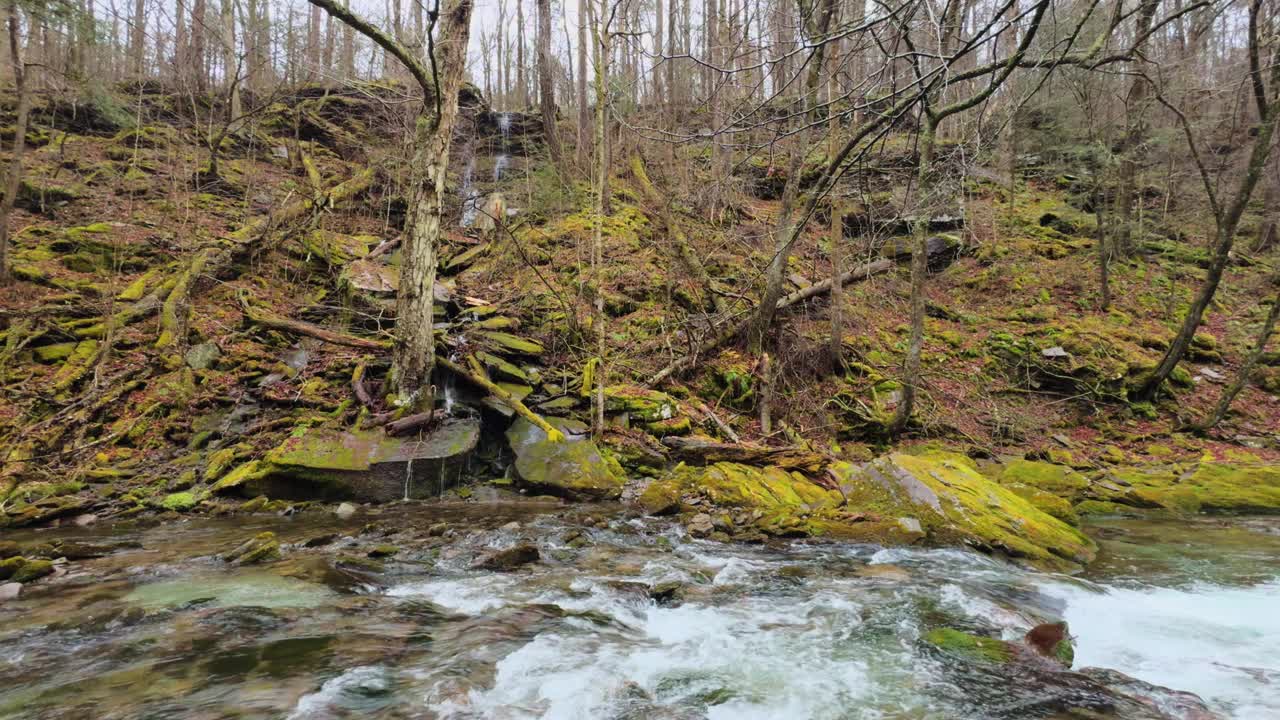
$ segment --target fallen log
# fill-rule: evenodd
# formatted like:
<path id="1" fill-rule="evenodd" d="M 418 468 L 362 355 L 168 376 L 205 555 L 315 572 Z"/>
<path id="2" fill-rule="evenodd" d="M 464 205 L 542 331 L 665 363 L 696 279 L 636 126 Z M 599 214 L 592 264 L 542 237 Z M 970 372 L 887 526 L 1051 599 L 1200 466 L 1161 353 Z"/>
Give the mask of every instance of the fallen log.
<path id="1" fill-rule="evenodd" d="M 330 344 L 373 350 L 391 350 L 392 344 L 388 341 L 378 340 L 350 335 L 330 330 L 314 324 L 282 317 L 268 311 L 253 308 L 249 302 L 245 293 L 241 292 L 238 297 L 244 313 L 250 321 L 265 327 L 314 338 Z"/>
<path id="2" fill-rule="evenodd" d="M 649 379 L 645 385 L 652 387 L 657 385 L 672 375 L 687 369 L 697 363 L 701 357 L 727 343 L 748 329 L 751 315 L 742 320 L 700 343 L 694 351 L 672 362 Z M 840 285 L 845 285 L 855 280 L 864 280 L 887 271 L 896 265 L 892 259 L 882 259 L 864 264 L 840 275 Z M 832 279 L 827 279 L 780 298 L 777 303 L 777 309 L 781 310 L 798 303 L 830 292 L 832 288 Z"/>
<path id="3" fill-rule="evenodd" d="M 798 446 L 770 447 L 753 443 L 725 443 L 680 436 L 667 436 L 662 439 L 662 443 L 672 450 L 673 458 L 696 464 L 709 464 L 717 462 L 729 462 L 760 466 L 773 466 L 812 473 L 819 473 L 830 461 L 827 457 Z"/>

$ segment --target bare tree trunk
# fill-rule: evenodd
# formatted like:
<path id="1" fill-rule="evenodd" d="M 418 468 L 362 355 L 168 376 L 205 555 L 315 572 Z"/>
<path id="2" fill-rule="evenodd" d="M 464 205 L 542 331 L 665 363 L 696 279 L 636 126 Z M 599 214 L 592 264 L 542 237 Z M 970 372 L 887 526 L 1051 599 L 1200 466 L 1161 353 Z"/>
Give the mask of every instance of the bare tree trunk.
<path id="1" fill-rule="evenodd" d="M 146 19 L 145 0 L 135 0 L 130 36 L 131 72 L 136 78 L 144 75 L 145 48 L 146 42 L 145 33 Z"/>
<path id="2" fill-rule="evenodd" d="M 580 167 L 585 167 L 588 148 L 588 129 L 591 123 L 587 94 L 587 45 L 588 41 L 587 26 L 588 4 L 591 0 L 578 0 L 577 8 L 578 12 L 577 76 L 578 124 L 577 161 Z"/>
<path id="3" fill-rule="evenodd" d="M 234 120 L 242 114 L 240 85 L 239 80 L 239 64 L 235 48 L 234 0 L 222 0 L 221 5 L 222 32 L 221 33 L 222 53 L 229 108 L 228 123 Z"/>
<path id="4" fill-rule="evenodd" d="M 538 63 L 540 90 L 540 104 L 544 131 L 551 160 L 559 169 L 563 170 L 560 144 L 556 131 L 556 106 L 550 54 L 551 26 L 550 0 L 537 0 L 538 26 Z"/>
<path id="5" fill-rule="evenodd" d="M 21 182 L 25 149 L 25 143 L 31 100 L 31 93 L 21 47 L 21 20 L 16 2 L 9 2 L 8 9 L 9 56 L 18 100 L 14 130 L 14 140 L 9 164 L 3 201 L 0 205 L 0 284 L 7 284 L 12 280 L 8 255 L 9 243 L 9 223 Z"/>
<path id="6" fill-rule="evenodd" d="M 838 280 L 843 270 L 844 260 L 844 247 L 843 218 L 842 207 L 834 187 L 829 194 L 830 208 L 830 252 L 832 267 L 832 286 L 830 302 L 830 320 L 831 324 L 830 353 L 834 372 L 843 372 L 845 365 L 843 350 L 844 325 L 843 316 L 844 295 L 842 285 Z M 838 115 L 834 111 L 837 91 L 836 74 L 838 67 L 838 60 L 832 52 L 831 73 L 827 79 L 828 121 L 828 155 L 834 157 L 839 148 L 837 138 L 839 127 Z"/>
<path id="7" fill-rule="evenodd" d="M 600 0 L 601 6 L 597 11 L 594 0 L 588 0 L 597 53 L 595 79 L 595 142 L 597 166 L 593 232 L 592 271 L 592 283 L 594 314 L 594 329 L 597 345 L 596 385 L 593 412 L 593 436 L 600 437 L 604 428 L 605 387 L 607 372 L 605 359 L 606 338 L 603 285 L 602 281 L 603 259 L 603 221 L 608 205 L 609 150 L 606 139 L 608 116 L 607 88 L 611 47 L 610 32 L 606 17 L 608 9 L 604 4 L 609 0 Z"/>
<path id="8" fill-rule="evenodd" d="M 205 38 L 207 33 L 206 18 L 206 0 L 194 0 L 192 11 L 190 29 L 190 66 L 188 71 L 198 93 L 203 94 L 207 91 L 206 50 Z"/>
<path id="9" fill-rule="evenodd" d="M 517 0 L 517 46 L 516 50 L 517 86 L 516 101 L 519 109 L 524 110 L 529 105 L 528 94 L 528 86 L 526 81 L 524 52 L 525 46 L 525 26 L 523 8 L 523 0 Z"/>
<path id="10" fill-rule="evenodd" d="M 1125 100 L 1126 114 L 1126 131 L 1120 147 L 1120 159 L 1117 183 L 1116 209 L 1120 216 L 1115 229 L 1113 247 L 1122 257 L 1133 253 L 1132 227 L 1133 208 L 1138 167 L 1138 155 L 1136 151 L 1147 135 L 1143 118 L 1148 90 L 1148 79 L 1137 75 L 1132 81 Z M 1149 32 L 1160 0 L 1144 0 L 1139 8 L 1135 32 L 1140 36 Z"/>
<path id="11" fill-rule="evenodd" d="M 913 411 L 917 388 L 921 381 L 920 358 L 922 349 L 925 312 L 924 286 L 928 270 L 927 246 L 929 218 L 932 203 L 933 181 L 932 166 L 936 142 L 937 120 L 926 111 L 924 124 L 920 131 L 919 146 L 919 163 L 917 171 L 917 192 L 920 199 L 916 209 L 918 217 L 913 224 L 913 247 L 912 254 L 910 303 L 911 319 L 907 358 L 904 365 L 902 395 L 889 428 L 890 433 L 899 433 L 907 427 Z"/>
<path id="12" fill-rule="evenodd" d="M 343 76 L 347 79 L 352 79 L 356 76 L 355 63 L 355 44 L 354 31 L 350 25 L 344 24 L 343 33 L 343 47 L 342 51 L 343 61 Z M 344 8 L 350 9 L 350 0 L 343 0 Z"/>

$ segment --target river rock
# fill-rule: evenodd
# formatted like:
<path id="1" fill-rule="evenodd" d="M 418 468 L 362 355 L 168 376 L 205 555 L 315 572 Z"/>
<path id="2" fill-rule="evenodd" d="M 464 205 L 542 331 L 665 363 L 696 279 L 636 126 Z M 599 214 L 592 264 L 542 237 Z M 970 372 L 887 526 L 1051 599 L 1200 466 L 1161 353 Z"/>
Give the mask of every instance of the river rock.
<path id="1" fill-rule="evenodd" d="M 357 511 L 357 507 L 353 504 L 348 502 L 343 502 L 335 509 L 335 515 L 341 519 L 348 519 L 355 515 Z"/>
<path id="2" fill-rule="evenodd" d="M 234 489 L 247 496 L 265 495 L 269 497 L 296 500 L 350 500 L 360 502 L 388 502 L 408 497 L 414 499 L 434 497 L 456 484 L 479 437 L 479 422 L 468 419 L 455 419 L 433 430 L 421 439 L 388 437 L 379 430 L 342 432 L 310 428 L 303 429 L 266 454 L 264 458 L 238 467 L 213 486 L 215 493 Z"/>
<path id="3" fill-rule="evenodd" d="M 253 564 L 280 559 L 280 544 L 274 533 L 268 531 L 256 535 L 222 556 L 222 561 L 243 565 Z"/>
<path id="4" fill-rule="evenodd" d="M 23 587 L 22 583 L 12 582 L 0 584 L 0 601 L 17 599 L 21 594 Z"/>
<path id="5" fill-rule="evenodd" d="M 917 455 L 892 453 L 861 466 L 838 462 L 830 469 L 850 507 L 873 513 L 896 516 L 908 516 L 918 519 L 930 543 L 968 545 L 1055 569 L 1073 569 L 1092 560 L 1097 550 L 1092 540 L 1075 528 L 1043 512 L 1022 497 L 981 475 L 967 456 L 938 451 Z"/>
<path id="6" fill-rule="evenodd" d="M 477 569 L 496 571 L 509 571 L 525 565 L 535 563 L 540 560 L 540 553 L 536 546 L 526 543 L 492 553 L 478 561 L 473 567 Z"/>
<path id="7" fill-rule="evenodd" d="M 594 442 L 586 438 L 586 426 L 575 421 L 551 417 L 547 420 L 565 434 L 565 442 L 551 442 L 545 432 L 524 418 L 518 418 L 507 431 L 507 438 L 516 458 L 515 467 L 521 485 L 537 492 L 577 499 L 616 499 L 621 495 L 625 479 L 616 461 L 603 455 Z"/>

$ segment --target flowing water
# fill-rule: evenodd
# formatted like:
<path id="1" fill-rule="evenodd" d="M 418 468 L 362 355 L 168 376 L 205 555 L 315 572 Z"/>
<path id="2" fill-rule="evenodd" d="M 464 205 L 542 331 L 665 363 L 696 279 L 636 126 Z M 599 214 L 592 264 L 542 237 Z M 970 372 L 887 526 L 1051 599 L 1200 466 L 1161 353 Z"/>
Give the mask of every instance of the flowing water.
<path id="1" fill-rule="evenodd" d="M 919 639 L 931 627 L 951 627 L 1015 639 L 1036 623 L 1066 617 L 1077 639 L 1077 665 L 1104 665 L 1146 681 L 1198 693 L 1224 718 L 1280 718 L 1280 523 L 1272 519 L 1167 523 L 1119 520 L 1094 526 L 1104 551 L 1086 576 L 1073 578 L 1036 572 L 971 552 L 820 544 L 735 545 L 688 539 L 676 525 L 628 516 L 617 508 L 567 508 L 553 504 L 405 503 L 342 520 L 321 511 L 283 517 L 200 519 L 148 527 L 115 526 L 27 533 L 16 541 L 74 543 L 104 557 L 71 562 L 67 574 L 28 587 L 22 598 L 0 606 L 0 718 L 896 718 L 1067 717 L 1064 708 L 1098 706 L 1099 684 L 1074 673 L 980 668 L 940 654 Z M 285 544 L 285 560 L 255 567 L 229 567 L 215 556 L 261 530 L 274 530 Z M 542 561 L 510 572 L 474 569 L 478 557 L 521 543 L 537 544 Z"/>

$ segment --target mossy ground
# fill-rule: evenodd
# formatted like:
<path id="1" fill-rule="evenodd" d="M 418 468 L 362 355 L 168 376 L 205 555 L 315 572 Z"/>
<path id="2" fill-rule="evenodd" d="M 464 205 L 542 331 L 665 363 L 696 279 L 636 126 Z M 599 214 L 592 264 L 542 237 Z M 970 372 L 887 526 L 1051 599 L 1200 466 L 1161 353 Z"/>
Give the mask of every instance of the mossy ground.
<path id="1" fill-rule="evenodd" d="M 203 369 L 176 368 L 155 342 L 161 333 L 154 314 L 115 328 L 106 319 L 171 280 L 194 251 L 310 188 L 291 143 L 293 119 L 288 102 L 275 106 L 225 148 L 220 163 L 226 184 L 214 187 L 197 182 L 209 158 L 194 134 L 200 118 L 176 116 L 168 96 L 146 95 L 143 127 L 96 134 L 53 126 L 28 156 L 27 181 L 34 194 L 15 211 L 12 256 L 19 282 L 0 289 L 7 324 L 0 345 L 0 421 L 14 450 L 0 480 L 6 522 L 44 522 L 104 504 L 119 513 L 161 509 L 174 494 L 201 494 L 229 473 L 253 473 L 252 464 L 297 427 L 348 429 L 356 419 L 348 385 L 357 365 L 381 372 L 386 362 L 360 350 L 324 345 L 246 323 L 239 296 L 276 314 L 372 335 L 388 332 L 387 299 L 358 298 L 341 285 L 338 270 L 299 238 L 270 238 L 231 275 L 194 292 L 187 345 L 215 343 L 222 353 Z M 1098 310 L 1092 218 L 1053 180 L 1028 178 L 1013 193 L 983 182 L 967 188 L 965 226 L 955 232 L 967 253 L 929 279 L 923 389 L 912 433 L 898 444 L 939 441 L 983 455 L 1073 453 L 1073 464 L 1088 468 L 1188 460 L 1247 442 L 1263 464 L 1276 461 L 1280 402 L 1260 386 L 1247 386 L 1223 428 L 1207 438 L 1176 432 L 1181 420 L 1199 417 L 1215 400 L 1220 386 L 1200 375 L 1201 367 L 1232 376 L 1266 309 L 1257 303 L 1265 270 L 1257 265 L 1233 267 L 1209 312 L 1192 361 L 1156 405 L 1126 403 L 1127 387 L 1158 358 L 1203 271 L 1191 249 L 1208 232 L 1201 215 L 1177 212 L 1143 228 L 1145 253 L 1114 262 L 1112 310 Z M 480 192 L 500 189 L 517 213 L 508 233 L 466 238 L 452 221 L 440 251 L 443 262 L 472 253 L 441 277 L 454 298 L 471 298 L 467 322 L 487 322 L 462 349 L 505 356 L 491 372 L 531 390 L 533 402 L 547 413 L 585 416 L 584 369 L 595 353 L 590 262 L 593 225 L 589 187 L 534 156 L 514 159 L 503 182 L 478 182 Z M 907 340 L 907 272 L 902 268 L 846 287 L 843 309 L 845 370 L 835 371 L 829 355 L 830 302 L 821 297 L 784 312 L 772 347 L 774 443 L 803 441 L 836 457 L 859 460 L 886 448 L 875 423 L 894 407 Z M 641 198 L 624 162 L 617 163 L 599 287 L 605 301 L 606 385 L 633 388 L 705 337 L 718 322 L 712 297 L 678 257 L 658 213 Z M 713 213 L 706 206 L 710 178 L 694 147 L 648 168 L 730 314 L 746 313 L 769 257 L 778 201 L 750 196 L 753 182 L 722 191 Z M 640 403 L 641 395 L 615 393 L 616 413 L 636 416 L 614 436 L 720 433 L 702 404 L 745 439 L 760 439 L 761 357 L 731 343 L 663 386 L 664 400 Z M 327 183 L 374 162 L 400 168 L 391 112 L 338 95 L 321 109 L 316 142 L 302 143 Z M 397 233 L 402 205 L 398 185 L 381 183 L 363 200 L 324 213 L 321 238 L 358 238 L 363 248 Z M 831 275 L 829 225 L 821 215 L 806 229 L 788 261 L 788 292 Z M 905 207 L 911 152 L 890 137 L 879 191 L 860 206 L 888 221 Z M 850 263 L 881 256 L 880 246 L 861 235 L 843 240 Z M 1072 513 L 1024 482 L 1031 503 L 1068 522 Z M 483 158 L 495 141 L 460 145 L 453 177 L 460 180 L 468 153 Z M 1219 500 L 1193 489 L 1182 504 L 1213 507 Z M 1059 368 L 1039 353 L 1060 346 L 1071 356 Z M 42 495 L 52 476 L 81 483 Z M 20 437 L 40 437 L 27 460 Z M 354 148 L 345 135 L 374 138 Z M 446 208 L 457 217 L 459 197 Z"/>

